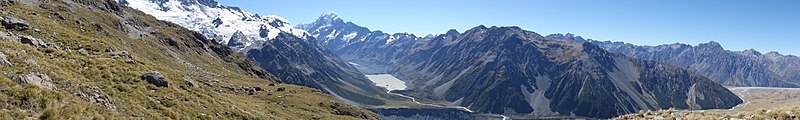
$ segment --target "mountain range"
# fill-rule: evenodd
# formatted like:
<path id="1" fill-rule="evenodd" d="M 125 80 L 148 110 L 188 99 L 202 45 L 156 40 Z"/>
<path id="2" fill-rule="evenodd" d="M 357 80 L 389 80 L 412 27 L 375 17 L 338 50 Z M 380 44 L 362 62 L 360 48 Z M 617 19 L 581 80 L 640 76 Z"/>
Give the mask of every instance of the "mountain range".
<path id="1" fill-rule="evenodd" d="M 594 44 L 577 42 L 573 39 L 565 39 L 557 37 L 547 37 L 516 27 L 491 27 L 479 26 L 461 33 L 455 30 L 448 31 L 444 34 L 421 37 L 404 33 L 390 34 L 368 29 L 343 20 L 333 13 L 323 15 L 313 23 L 297 26 L 307 31 L 319 41 L 344 59 L 353 64 L 366 73 L 389 73 L 407 82 L 409 89 L 395 92 L 415 97 L 424 101 L 435 102 L 445 102 L 462 106 L 477 112 L 518 115 L 573 115 L 605 118 L 645 110 L 664 109 L 673 107 L 683 109 L 707 109 L 730 108 L 743 101 L 725 88 L 702 76 L 681 68 L 652 61 L 639 60 L 620 54 L 611 53 Z"/>
<path id="2" fill-rule="evenodd" d="M 734 51 L 726 50 L 718 43 L 713 41 L 695 46 L 680 43 L 652 46 L 642 46 L 619 42 L 587 40 L 585 41 L 595 44 L 611 52 L 624 54 L 639 59 L 656 61 L 688 69 L 694 71 L 699 74 L 705 76 L 718 83 L 729 86 L 771 87 L 800 87 L 800 58 L 792 55 L 783 55 L 776 52 L 770 52 L 763 54 L 752 49 L 741 51 Z"/>

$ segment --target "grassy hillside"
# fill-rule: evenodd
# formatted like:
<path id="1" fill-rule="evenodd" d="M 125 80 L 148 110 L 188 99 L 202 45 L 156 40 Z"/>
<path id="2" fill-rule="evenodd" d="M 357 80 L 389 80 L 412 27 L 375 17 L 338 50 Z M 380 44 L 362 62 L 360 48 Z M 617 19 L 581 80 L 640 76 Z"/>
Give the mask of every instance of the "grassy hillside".
<path id="1" fill-rule="evenodd" d="M 215 119 L 219 118 L 236 119 L 377 119 L 373 113 L 343 103 L 330 96 L 311 88 L 282 84 L 272 75 L 259 68 L 240 54 L 205 38 L 201 35 L 168 22 L 160 21 L 139 11 L 118 5 L 113 0 L 1 0 L 0 5 L 0 16 L 17 18 L 26 22 L 30 29 L 20 30 L 5 26 L 0 29 L 5 36 L 0 41 L 0 51 L 11 65 L 0 64 L 0 117 L 20 119 L 25 118 L 76 118 L 80 119 L 95 118 L 195 119 Z M 163 74 L 170 86 L 158 87 L 141 78 L 142 73 L 155 71 Z M 43 41 L 39 43 L 23 42 L 20 36 L 28 36 Z M 42 80 L 36 82 L 29 80 Z"/>

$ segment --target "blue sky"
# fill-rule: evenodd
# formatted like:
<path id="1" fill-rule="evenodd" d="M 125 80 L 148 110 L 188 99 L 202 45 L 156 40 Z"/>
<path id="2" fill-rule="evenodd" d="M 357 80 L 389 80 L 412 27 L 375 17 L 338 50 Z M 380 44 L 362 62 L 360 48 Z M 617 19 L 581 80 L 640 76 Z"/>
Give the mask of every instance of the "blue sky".
<path id="1" fill-rule="evenodd" d="M 516 26 L 545 35 L 556 33 L 571 33 L 592 39 L 618 41 L 641 45 L 650 45 L 669 44 L 678 42 L 694 45 L 711 41 L 716 41 L 729 50 L 739 51 L 752 48 L 762 52 L 777 51 L 783 54 L 800 55 L 800 40 L 795 36 L 800 34 L 800 1 L 796 0 L 781 1 L 777 0 L 750 1 L 740 0 L 721 0 L 717 1 L 707 0 L 696 1 L 682 0 L 616 0 L 612 1 L 596 0 L 570 0 L 566 1 L 544 0 L 494 0 L 476 1 L 454 0 L 407 0 L 397 1 L 375 0 L 219 0 L 221 4 L 241 7 L 247 11 L 263 15 L 272 14 L 281 16 L 287 19 L 294 25 L 313 22 L 323 13 L 334 11 L 343 19 L 374 30 L 381 30 L 389 33 L 406 32 L 423 36 L 429 34 L 441 34 L 450 29 L 456 29 L 461 32 L 481 24 L 489 26 Z"/>

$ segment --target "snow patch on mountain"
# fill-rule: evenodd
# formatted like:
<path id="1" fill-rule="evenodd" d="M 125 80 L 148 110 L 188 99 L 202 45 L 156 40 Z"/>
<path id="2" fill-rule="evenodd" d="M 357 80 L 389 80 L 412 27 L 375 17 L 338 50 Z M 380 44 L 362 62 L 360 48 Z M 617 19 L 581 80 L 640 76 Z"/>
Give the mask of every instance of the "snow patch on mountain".
<path id="1" fill-rule="evenodd" d="M 344 36 L 343 35 L 343 39 L 348 41 L 356 37 L 358 34 L 357 32 L 353 32 L 348 34 Z"/>
<path id="2" fill-rule="evenodd" d="M 337 35 L 338 34 L 335 29 L 331 32 L 333 34 L 329 34 L 325 37 L 328 38 L 334 38 L 336 34 Z"/>
<path id="3" fill-rule="evenodd" d="M 389 38 L 387 39 L 385 44 L 389 44 L 396 39 L 395 38 L 394 36 L 393 36 L 389 36 Z"/>

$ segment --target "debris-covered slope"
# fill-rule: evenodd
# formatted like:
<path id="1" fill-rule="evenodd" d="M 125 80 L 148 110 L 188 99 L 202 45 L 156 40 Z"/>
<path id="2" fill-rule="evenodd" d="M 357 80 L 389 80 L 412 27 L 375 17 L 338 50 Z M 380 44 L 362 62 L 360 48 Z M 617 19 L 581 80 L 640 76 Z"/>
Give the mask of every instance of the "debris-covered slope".
<path id="1" fill-rule="evenodd" d="M 122 6 L 111 0 L 65 0 L 61 1 L 41 0 L 2 0 L 0 4 L 0 14 L 3 24 L 0 38 L 0 117 L 20 119 L 27 118 L 83 119 L 96 118 L 157 119 L 223 119 L 377 119 L 373 113 L 343 103 L 315 89 L 291 85 L 281 84 L 279 80 L 248 60 L 244 55 L 208 39 L 199 33 L 190 31 L 175 24 L 158 20 L 139 11 Z"/>

